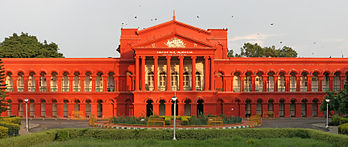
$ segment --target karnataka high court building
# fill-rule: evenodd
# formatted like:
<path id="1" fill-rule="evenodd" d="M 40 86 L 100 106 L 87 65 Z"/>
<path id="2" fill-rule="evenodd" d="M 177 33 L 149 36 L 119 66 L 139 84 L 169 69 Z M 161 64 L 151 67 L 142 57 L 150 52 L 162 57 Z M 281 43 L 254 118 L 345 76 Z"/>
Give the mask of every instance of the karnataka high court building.
<path id="1" fill-rule="evenodd" d="M 93 116 L 100 118 L 106 118 L 116 116 L 130 116 L 173 115 L 173 109 L 174 105 L 171 98 L 175 95 L 178 99 L 176 105 L 177 114 L 191 116 L 205 114 L 247 117 L 254 115 L 272 114 L 276 117 L 322 117 L 323 113 L 319 109 L 326 92 L 343 89 L 345 80 L 348 74 L 348 58 L 305 58 L 227 57 L 227 29 L 202 29 L 177 21 L 174 16 L 172 20 L 146 29 L 121 28 L 120 46 L 117 50 L 120 54 L 120 58 L 2 58 L 5 67 L 8 98 L 11 102 L 10 109 L 0 115 L 5 116 L 18 116 L 25 117 L 26 111 L 26 105 L 24 99 L 28 99 L 28 115 L 32 118 L 71 118 L 77 111 L 84 119 Z"/>

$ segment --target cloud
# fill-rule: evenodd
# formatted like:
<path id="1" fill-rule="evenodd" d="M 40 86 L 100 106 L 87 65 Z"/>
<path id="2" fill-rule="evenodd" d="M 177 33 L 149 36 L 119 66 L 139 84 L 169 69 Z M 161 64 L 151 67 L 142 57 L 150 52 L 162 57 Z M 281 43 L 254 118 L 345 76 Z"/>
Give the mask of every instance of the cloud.
<path id="1" fill-rule="evenodd" d="M 275 36 L 279 36 L 280 35 L 270 34 L 266 34 L 257 33 L 253 34 L 250 34 L 242 36 L 236 36 L 228 39 L 228 40 L 230 43 L 237 42 L 241 42 L 239 41 L 245 42 L 256 43 L 260 45 L 263 45 L 265 39 Z"/>
<path id="2" fill-rule="evenodd" d="M 271 34 L 263 34 L 257 33 L 255 34 L 251 34 L 243 36 L 238 36 L 231 38 L 227 39 L 230 41 L 234 41 L 245 40 L 263 40 L 273 36 L 277 36 L 279 35 Z"/>

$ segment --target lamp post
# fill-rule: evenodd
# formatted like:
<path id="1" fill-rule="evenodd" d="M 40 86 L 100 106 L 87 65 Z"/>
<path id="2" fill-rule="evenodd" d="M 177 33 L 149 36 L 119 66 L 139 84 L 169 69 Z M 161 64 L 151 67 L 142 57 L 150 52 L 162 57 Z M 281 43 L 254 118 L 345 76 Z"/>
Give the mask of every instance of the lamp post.
<path id="1" fill-rule="evenodd" d="M 328 124 L 329 110 L 328 104 L 330 101 L 330 99 L 327 99 L 325 100 L 327 104 L 327 113 L 326 124 L 326 128 L 329 128 Z"/>
<path id="2" fill-rule="evenodd" d="M 28 117 L 28 99 L 27 98 L 25 99 L 24 100 L 26 104 L 26 128 L 27 132 L 29 132 L 29 128 Z"/>
<path id="3" fill-rule="evenodd" d="M 174 95 L 172 98 L 172 99 L 174 103 L 174 119 L 173 132 L 174 130 L 173 136 L 173 140 L 176 140 L 176 134 L 175 136 L 176 130 L 175 131 L 176 123 L 176 103 L 177 97 Z"/>

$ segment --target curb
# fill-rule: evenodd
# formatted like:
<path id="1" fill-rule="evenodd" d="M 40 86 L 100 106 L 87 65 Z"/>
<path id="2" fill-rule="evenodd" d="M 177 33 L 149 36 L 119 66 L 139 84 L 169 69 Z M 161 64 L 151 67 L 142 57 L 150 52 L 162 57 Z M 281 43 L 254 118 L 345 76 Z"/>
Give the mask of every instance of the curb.
<path id="1" fill-rule="evenodd" d="M 101 128 L 116 129 L 120 129 L 139 130 L 161 130 L 159 129 L 173 130 L 173 128 L 166 128 L 160 127 L 156 128 L 152 127 L 148 128 L 149 127 L 143 127 L 121 126 L 113 126 L 102 124 L 97 123 L 95 126 L 97 128 Z M 177 128 L 177 130 L 194 130 L 211 129 L 233 129 L 248 128 L 252 128 L 257 127 L 262 125 L 256 124 L 252 124 L 254 125 L 241 125 L 237 126 L 223 127 L 217 127 L 213 128 L 209 127 L 209 128 L 202 127 L 182 128 Z"/>

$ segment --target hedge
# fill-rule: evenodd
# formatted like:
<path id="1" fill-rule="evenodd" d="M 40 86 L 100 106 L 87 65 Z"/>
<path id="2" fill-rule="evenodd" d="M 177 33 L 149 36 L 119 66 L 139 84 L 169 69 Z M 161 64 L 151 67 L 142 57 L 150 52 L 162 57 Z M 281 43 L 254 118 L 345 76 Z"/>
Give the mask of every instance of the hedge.
<path id="1" fill-rule="evenodd" d="M 1 122 L 0 120 L 0 126 L 2 126 L 8 128 L 8 136 L 17 136 L 19 134 L 20 126 L 17 124 L 5 122 Z"/>
<path id="2" fill-rule="evenodd" d="M 338 132 L 339 134 L 343 134 L 348 135 L 348 123 L 344 123 L 346 124 L 339 125 L 338 128 Z"/>
<path id="3" fill-rule="evenodd" d="M 0 117 L 0 121 L 3 122 L 13 123 L 16 124 L 20 125 L 21 123 L 22 118 L 20 117 Z"/>
<path id="4" fill-rule="evenodd" d="M 3 138 L 7 138 L 8 136 L 8 128 L 1 126 L 0 127 L 0 139 Z"/>
<path id="5" fill-rule="evenodd" d="M 173 130 L 134 130 L 112 129 L 96 129 L 86 128 L 84 129 L 69 129 L 49 130 L 44 132 L 28 135 L 4 139 L 0 140 L 0 146 L 28 146 L 32 145 L 39 144 L 46 141 L 64 141 L 80 137 L 86 138 L 109 139 L 115 140 L 128 139 L 145 139 L 168 140 L 172 140 Z M 291 128 L 247 128 L 245 129 L 217 129 L 195 130 L 177 130 L 177 139 L 191 139 L 202 140 L 210 138 L 228 137 L 232 137 L 237 136 L 249 138 L 290 138 L 294 137 L 307 138 L 329 142 L 335 146 L 343 146 L 348 144 L 348 136 L 345 135 L 333 134 L 316 130 L 309 129 Z"/>

